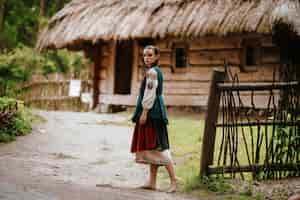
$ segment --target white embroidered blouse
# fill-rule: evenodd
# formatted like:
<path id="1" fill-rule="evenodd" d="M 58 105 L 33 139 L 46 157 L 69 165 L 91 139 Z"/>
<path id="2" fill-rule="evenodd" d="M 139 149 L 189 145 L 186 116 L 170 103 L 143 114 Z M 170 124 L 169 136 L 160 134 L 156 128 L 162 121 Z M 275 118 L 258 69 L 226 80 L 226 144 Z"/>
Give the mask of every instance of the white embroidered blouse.
<path id="1" fill-rule="evenodd" d="M 151 109 L 154 103 L 156 96 L 156 90 L 158 86 L 157 73 L 153 67 L 146 72 L 146 85 L 143 98 L 142 103 L 143 108 L 147 109 Z"/>

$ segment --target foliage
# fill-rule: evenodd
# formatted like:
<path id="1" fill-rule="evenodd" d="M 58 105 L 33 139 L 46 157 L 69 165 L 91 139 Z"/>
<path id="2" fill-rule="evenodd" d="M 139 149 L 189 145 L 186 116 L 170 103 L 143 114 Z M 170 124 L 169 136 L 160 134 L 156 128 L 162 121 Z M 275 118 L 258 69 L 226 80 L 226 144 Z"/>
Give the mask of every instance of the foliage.
<path id="1" fill-rule="evenodd" d="M 0 34 L 0 49 L 7 49 L 11 50 L 21 44 L 32 47 L 34 46 L 36 41 L 39 30 L 39 24 L 47 24 L 48 18 L 55 14 L 59 10 L 70 0 L 63 0 L 55 1 L 45 0 L 45 16 L 40 16 L 40 0 L 7 0 L 5 1 L 0 1 L 0 3 L 4 3 L 5 12 L 4 13 L 4 17 L 3 30 Z"/>
<path id="2" fill-rule="evenodd" d="M 271 147 L 267 153 L 267 156 L 269 163 L 276 164 L 281 164 L 285 163 L 288 164 L 299 163 L 300 147 L 299 149 L 300 141 L 300 129 L 291 126 L 281 125 L 276 126 L 276 130 L 272 136 L 270 143 Z M 268 178 L 272 177 L 273 178 L 279 178 L 291 176 L 295 176 L 299 175 L 299 169 L 295 169 L 290 171 L 265 171 L 260 175 Z M 300 119 L 297 119 L 297 116 L 293 116 L 289 113 L 285 115 L 286 121 L 292 121 L 294 118 L 297 123 Z"/>
<path id="3" fill-rule="evenodd" d="M 37 52 L 33 49 L 29 47 L 24 46 L 20 46 L 9 52 L 4 53 L 0 55 L 0 96 L 16 96 L 16 85 L 21 83 L 27 80 L 32 74 L 37 73 L 42 74 L 46 76 L 51 73 L 55 73 L 56 72 L 65 74 L 70 72 L 74 72 L 75 74 L 79 74 L 79 72 L 88 61 L 84 59 L 82 55 L 78 53 L 74 53 L 72 54 L 66 51 L 51 51 L 41 54 Z"/>
<path id="4" fill-rule="evenodd" d="M 56 1 L 46 0 L 45 3 L 46 3 L 45 7 L 47 8 L 45 13 L 48 18 L 54 15 L 58 10 L 62 9 L 64 5 L 71 1 L 72 0 L 62 0 Z"/>
<path id="5" fill-rule="evenodd" d="M 5 97 L 1 97 L 0 100 L 0 110 L 3 110 L 9 107 L 12 107 L 16 105 L 17 103 L 18 102 L 14 99 Z"/>
<path id="6" fill-rule="evenodd" d="M 10 52 L 5 53 L 0 55 L 0 86 L 2 86 L 2 90 L 0 90 L 0 96 L 14 96 L 15 91 L 14 89 L 16 84 L 27 80 L 34 71 L 43 61 L 43 58 L 36 53 L 30 48 L 22 46 L 22 47 L 17 48 Z"/>
<path id="7" fill-rule="evenodd" d="M 4 30 L 1 34 L 2 41 L 5 47 L 10 49 L 16 46 L 21 43 L 26 45 L 33 46 L 36 40 L 37 33 L 38 29 L 38 20 L 39 9 L 38 5 L 39 1 L 37 0 L 7 0 L 5 2 L 4 25 L 3 30 Z"/>
<path id="8" fill-rule="evenodd" d="M 30 132 L 32 128 L 31 129 L 31 124 L 35 119 L 35 117 L 29 110 L 25 109 L 16 109 L 17 101 L 17 100 L 10 98 L 2 97 L 0 100 L 1 119 L 0 120 L 0 142 L 8 142 L 14 140 L 15 140 L 16 136 L 24 135 Z"/>
<path id="9" fill-rule="evenodd" d="M 83 57 L 84 56 L 79 53 L 71 53 L 65 50 L 62 50 L 58 51 L 49 51 L 45 53 L 44 52 L 45 64 L 41 69 L 42 69 L 41 73 L 44 75 L 57 72 L 65 74 L 71 72 L 78 76 L 80 71 L 84 66 L 88 64 L 89 61 L 83 58 Z"/>
<path id="10" fill-rule="evenodd" d="M 16 88 L 17 85 L 25 81 L 34 73 L 39 73 L 47 76 L 48 74 L 57 72 L 65 74 L 71 72 L 78 76 L 79 72 L 86 61 L 81 54 L 72 54 L 66 51 L 50 51 L 40 54 L 33 49 L 39 32 L 42 26 L 47 24 L 47 20 L 71 0 L 49 1 L 51 0 L 0 0 L 0 8 L 3 4 L 4 12 L 0 9 L 0 20 L 3 19 L 0 23 L 0 96 L 10 96 L 15 97 L 18 92 Z M 42 9 L 41 2 L 44 2 L 44 9 Z"/>

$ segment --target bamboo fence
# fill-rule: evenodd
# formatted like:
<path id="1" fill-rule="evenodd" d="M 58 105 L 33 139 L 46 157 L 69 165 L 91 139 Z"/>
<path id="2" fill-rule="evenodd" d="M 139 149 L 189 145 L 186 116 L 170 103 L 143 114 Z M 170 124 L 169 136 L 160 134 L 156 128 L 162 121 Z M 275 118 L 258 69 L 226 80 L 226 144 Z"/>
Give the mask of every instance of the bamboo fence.
<path id="1" fill-rule="evenodd" d="M 69 96 L 70 82 L 72 79 L 72 75 L 64 75 L 56 73 L 46 76 L 38 75 L 34 75 L 28 82 L 21 87 L 21 95 L 25 105 L 35 108 L 46 110 L 76 111 L 78 112 L 85 111 L 89 111 L 90 107 L 90 103 L 82 102 L 81 98 L 81 94 L 86 93 L 92 93 L 92 81 L 87 78 L 89 77 L 82 75 L 75 80 L 81 80 L 80 96 Z"/>

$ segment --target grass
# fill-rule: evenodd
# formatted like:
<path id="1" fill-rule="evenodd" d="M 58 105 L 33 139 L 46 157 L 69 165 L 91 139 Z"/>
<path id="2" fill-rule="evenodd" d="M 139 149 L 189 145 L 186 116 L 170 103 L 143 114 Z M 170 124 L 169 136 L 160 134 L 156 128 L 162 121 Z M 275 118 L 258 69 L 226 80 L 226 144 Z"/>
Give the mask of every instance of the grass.
<path id="1" fill-rule="evenodd" d="M 176 163 L 175 167 L 176 175 L 179 179 L 179 190 L 182 192 L 192 193 L 203 198 L 214 199 L 233 199 L 231 200 L 263 199 L 261 194 L 253 195 L 251 182 L 243 182 L 243 188 L 236 188 L 238 184 L 233 183 L 230 179 L 211 177 L 209 178 L 205 177 L 201 178 L 199 177 L 202 143 L 205 121 L 199 114 L 199 118 L 183 116 L 170 116 L 169 118 L 170 122 L 168 127 L 170 144 L 173 158 Z M 159 171 L 159 183 L 160 187 L 164 187 L 169 184 L 168 176 L 165 169 L 161 168 Z M 220 145 L 221 136 L 217 136 L 216 147 Z M 241 155 L 243 162 L 247 160 L 245 154 Z M 217 152 L 215 156 L 215 163 L 217 159 Z M 219 132 L 217 135 L 221 135 Z"/>

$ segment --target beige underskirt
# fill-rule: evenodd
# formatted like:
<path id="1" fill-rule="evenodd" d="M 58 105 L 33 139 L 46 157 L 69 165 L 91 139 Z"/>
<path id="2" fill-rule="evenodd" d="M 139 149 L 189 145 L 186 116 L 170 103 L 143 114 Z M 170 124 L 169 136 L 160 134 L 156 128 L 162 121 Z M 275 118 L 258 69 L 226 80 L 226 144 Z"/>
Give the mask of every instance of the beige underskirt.
<path id="1" fill-rule="evenodd" d="M 135 155 L 136 156 L 135 160 L 137 163 L 146 164 L 165 165 L 167 165 L 173 162 L 170 151 L 168 148 L 167 150 L 161 151 L 155 150 L 151 150 L 136 152 Z"/>

